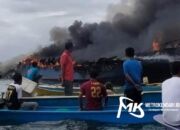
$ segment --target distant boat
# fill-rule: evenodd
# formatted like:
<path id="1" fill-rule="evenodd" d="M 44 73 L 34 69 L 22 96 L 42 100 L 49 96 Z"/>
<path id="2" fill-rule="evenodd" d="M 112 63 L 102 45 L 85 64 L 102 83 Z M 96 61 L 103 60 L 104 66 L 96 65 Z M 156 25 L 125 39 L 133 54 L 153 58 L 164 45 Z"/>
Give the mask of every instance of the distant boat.
<path id="1" fill-rule="evenodd" d="M 123 70 L 122 66 L 123 62 L 122 60 L 105 58 L 102 58 L 97 61 L 98 62 L 83 64 L 87 67 L 83 67 L 83 65 L 76 68 L 75 67 L 74 79 L 74 83 L 76 83 L 78 84 L 83 82 L 89 79 L 88 71 L 91 69 L 93 63 L 96 67 L 99 72 L 99 74 L 98 79 L 104 83 L 109 82 L 111 82 L 116 85 L 122 86 L 124 83 L 124 77 Z M 153 57 L 145 59 L 139 59 L 142 61 L 143 67 L 143 77 L 147 77 L 150 84 L 151 83 L 159 83 L 170 77 L 171 77 L 170 63 L 168 60 L 164 59 L 160 59 L 152 58 Z M 55 84 L 56 83 L 60 83 L 59 79 L 60 75 L 60 71 L 59 68 L 54 69 L 48 68 L 43 68 L 45 69 L 40 69 L 40 74 L 43 76 L 41 81 L 47 83 Z M 23 75 L 25 75 L 28 67 L 22 67 L 21 72 L 22 70 Z"/>
<path id="2" fill-rule="evenodd" d="M 33 93 L 33 95 L 40 96 L 57 96 L 64 95 L 64 86 L 63 88 L 60 84 L 58 85 L 45 85 L 41 84 L 43 85 L 39 85 Z M 161 91 L 161 87 L 160 84 L 150 84 L 148 85 L 144 85 L 143 88 L 143 92 L 147 92 L 152 91 L 150 92 L 157 91 Z M 123 93 L 123 87 L 116 87 L 118 86 L 114 87 L 114 93 L 118 94 Z M 80 88 L 78 87 L 74 87 L 73 90 L 73 95 L 79 95 L 80 91 Z"/>

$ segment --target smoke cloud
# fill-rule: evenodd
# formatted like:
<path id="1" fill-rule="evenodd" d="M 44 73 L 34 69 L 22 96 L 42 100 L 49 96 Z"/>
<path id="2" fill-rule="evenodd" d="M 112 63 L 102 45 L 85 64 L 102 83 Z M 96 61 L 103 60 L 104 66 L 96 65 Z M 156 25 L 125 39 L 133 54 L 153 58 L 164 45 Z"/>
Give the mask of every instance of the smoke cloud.
<path id="1" fill-rule="evenodd" d="M 0 75 L 4 77 L 8 76 L 13 72 L 16 70 L 17 70 L 17 66 L 21 60 L 25 58 L 27 55 L 19 55 L 19 56 L 12 58 L 12 59 L 2 63 L 0 63 Z"/>
<path id="2" fill-rule="evenodd" d="M 69 26 L 68 30 L 57 27 L 53 28 L 50 33 L 51 39 L 54 43 L 49 47 L 42 49 L 40 55 L 57 55 L 62 51 L 64 47 L 63 42 L 69 38 L 71 38 L 75 45 L 74 57 L 78 60 L 95 60 L 102 57 L 106 57 L 117 56 L 122 57 L 124 52 L 124 48 L 131 46 L 135 48 L 137 52 L 150 51 L 151 49 L 151 45 L 154 39 L 158 40 L 162 47 L 165 47 L 165 42 L 180 39 L 180 2 L 179 0 L 121 0 L 121 2 L 115 5 L 110 5 L 108 9 L 107 16 L 107 20 L 100 23 L 84 23 L 80 21 L 76 21 L 70 26 Z"/>
<path id="3" fill-rule="evenodd" d="M 39 51 L 34 54 L 41 57 L 55 57 L 59 55 L 63 50 L 64 49 L 64 45 L 65 41 L 69 39 L 69 33 L 67 29 L 58 27 L 55 27 L 51 29 L 50 34 L 50 39 L 52 42 L 52 44 L 50 46 L 39 49 Z"/>

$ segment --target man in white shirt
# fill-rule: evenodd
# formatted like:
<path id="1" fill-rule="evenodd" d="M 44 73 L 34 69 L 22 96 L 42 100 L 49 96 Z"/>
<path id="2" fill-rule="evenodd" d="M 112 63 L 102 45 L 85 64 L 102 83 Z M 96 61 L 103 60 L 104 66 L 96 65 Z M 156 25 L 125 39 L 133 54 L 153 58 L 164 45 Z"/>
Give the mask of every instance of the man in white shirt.
<path id="1" fill-rule="evenodd" d="M 19 73 L 15 73 L 13 76 L 14 83 L 10 84 L 7 89 L 6 96 L 6 104 L 9 109 L 20 109 L 20 108 L 24 109 L 28 109 L 35 110 L 38 106 L 39 105 L 35 102 L 21 102 L 20 100 L 22 97 L 22 87 L 20 86 L 22 83 L 22 75 Z"/>
<path id="2" fill-rule="evenodd" d="M 172 77 L 169 79 L 165 80 L 162 84 L 162 101 L 164 106 L 163 109 L 163 117 L 164 121 L 170 125 L 175 126 L 180 126 L 180 62 L 175 62 L 173 63 L 172 64 L 172 69 L 173 77 Z"/>

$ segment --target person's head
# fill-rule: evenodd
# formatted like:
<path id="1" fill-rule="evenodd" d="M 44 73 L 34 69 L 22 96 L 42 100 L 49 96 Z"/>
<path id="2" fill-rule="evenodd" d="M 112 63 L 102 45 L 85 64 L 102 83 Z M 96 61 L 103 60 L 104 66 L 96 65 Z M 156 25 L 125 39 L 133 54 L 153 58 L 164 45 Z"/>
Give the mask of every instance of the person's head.
<path id="1" fill-rule="evenodd" d="M 113 87 L 111 82 L 107 82 L 105 85 L 106 89 L 113 90 Z"/>
<path id="2" fill-rule="evenodd" d="M 17 72 L 16 71 L 12 77 L 12 79 L 13 79 L 15 84 L 17 84 L 21 85 L 22 83 L 22 75 L 19 73 Z"/>
<path id="3" fill-rule="evenodd" d="M 171 65 L 172 74 L 175 75 L 176 75 L 180 76 L 180 62 L 173 62 Z"/>
<path id="4" fill-rule="evenodd" d="M 91 69 L 93 70 L 90 70 L 89 74 L 91 79 L 96 79 L 98 77 L 98 73 L 96 69 Z"/>
<path id="5" fill-rule="evenodd" d="M 128 48 L 126 48 L 125 53 L 126 56 L 132 58 L 130 57 L 134 57 L 134 52 L 135 54 L 134 48 L 130 47 Z"/>
<path id="6" fill-rule="evenodd" d="M 66 50 L 71 51 L 73 50 L 73 45 L 72 41 L 68 40 L 65 44 L 65 48 Z"/>
<path id="7" fill-rule="evenodd" d="M 33 67 L 37 67 L 38 63 L 34 61 L 32 64 Z"/>

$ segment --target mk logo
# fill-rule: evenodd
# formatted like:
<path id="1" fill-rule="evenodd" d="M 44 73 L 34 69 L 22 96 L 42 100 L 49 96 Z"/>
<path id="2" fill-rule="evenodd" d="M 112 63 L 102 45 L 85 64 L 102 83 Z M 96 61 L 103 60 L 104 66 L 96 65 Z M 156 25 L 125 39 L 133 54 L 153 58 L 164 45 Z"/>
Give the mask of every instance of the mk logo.
<path id="1" fill-rule="evenodd" d="M 127 109 L 128 109 L 128 112 L 133 116 L 139 118 L 143 118 L 145 114 L 142 108 L 143 103 L 141 103 L 138 105 L 137 103 L 133 103 L 133 102 L 133 100 L 126 97 L 120 97 L 119 99 L 120 103 L 117 115 L 117 118 L 120 118 L 121 114 L 122 108 Z M 123 101 L 123 100 L 127 100 L 132 102 L 132 103 L 130 103 L 126 106 Z M 135 114 L 135 113 L 138 109 L 140 113 L 141 114 Z"/>

